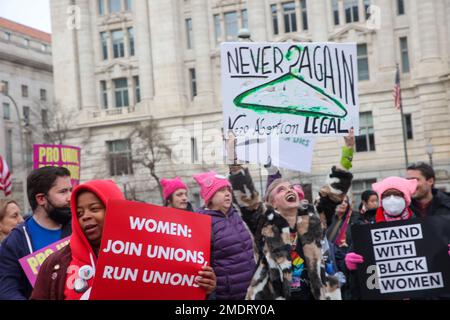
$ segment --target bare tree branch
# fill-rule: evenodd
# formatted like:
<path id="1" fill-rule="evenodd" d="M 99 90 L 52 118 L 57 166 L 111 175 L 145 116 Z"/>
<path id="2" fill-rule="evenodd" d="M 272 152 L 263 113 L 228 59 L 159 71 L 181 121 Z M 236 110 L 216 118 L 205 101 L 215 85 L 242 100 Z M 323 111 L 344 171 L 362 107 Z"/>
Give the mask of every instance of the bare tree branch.
<path id="1" fill-rule="evenodd" d="M 150 120 L 142 122 L 131 132 L 129 136 L 138 146 L 135 148 L 137 157 L 133 159 L 133 162 L 141 165 L 148 169 L 151 177 L 154 179 L 158 187 L 162 201 L 164 201 L 161 182 L 158 171 L 158 165 L 165 157 L 170 159 L 171 153 L 170 147 L 165 144 L 160 131 L 157 121 L 152 118 Z"/>
<path id="2" fill-rule="evenodd" d="M 68 137 L 68 133 L 71 129 L 71 124 L 73 123 L 73 119 L 77 116 L 72 113 L 63 112 L 62 108 L 57 102 L 51 105 L 39 100 L 34 100 L 34 105 L 30 112 L 30 121 L 25 127 L 31 132 L 38 136 L 38 141 L 54 144 L 64 144 Z"/>

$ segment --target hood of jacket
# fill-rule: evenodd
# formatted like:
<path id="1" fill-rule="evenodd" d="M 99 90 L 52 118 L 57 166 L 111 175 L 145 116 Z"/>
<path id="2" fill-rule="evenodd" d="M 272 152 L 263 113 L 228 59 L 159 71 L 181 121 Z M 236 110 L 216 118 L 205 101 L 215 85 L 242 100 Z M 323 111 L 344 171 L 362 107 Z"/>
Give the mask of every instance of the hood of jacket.
<path id="1" fill-rule="evenodd" d="M 83 191 L 88 191 L 94 193 L 103 203 L 106 207 L 109 200 L 113 199 L 124 200 L 125 199 L 121 191 L 115 183 L 111 180 L 93 180 L 77 186 L 73 191 L 71 197 L 72 225 L 72 236 L 70 241 L 70 245 L 72 253 L 72 258 L 86 264 L 91 264 L 89 254 L 93 254 L 93 251 L 80 226 L 77 216 L 76 203 L 78 195 Z"/>

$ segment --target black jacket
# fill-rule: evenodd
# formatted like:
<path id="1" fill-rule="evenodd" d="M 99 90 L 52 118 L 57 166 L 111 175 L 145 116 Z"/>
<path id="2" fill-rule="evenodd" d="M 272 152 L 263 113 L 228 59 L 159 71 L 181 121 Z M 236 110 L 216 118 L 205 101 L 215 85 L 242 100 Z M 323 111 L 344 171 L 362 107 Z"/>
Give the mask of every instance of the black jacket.
<path id="1" fill-rule="evenodd" d="M 447 215 L 446 214 L 450 215 L 450 196 L 441 191 L 437 189 L 432 189 L 433 198 L 431 204 L 428 208 L 426 216 L 443 215 Z M 416 216 L 420 217 L 420 211 L 415 200 L 413 199 L 410 207 Z"/>
<path id="2" fill-rule="evenodd" d="M 376 213 L 377 209 L 369 209 L 363 214 L 358 214 L 352 221 L 352 226 L 353 224 L 362 225 L 367 224 L 371 224 L 375 223 Z"/>

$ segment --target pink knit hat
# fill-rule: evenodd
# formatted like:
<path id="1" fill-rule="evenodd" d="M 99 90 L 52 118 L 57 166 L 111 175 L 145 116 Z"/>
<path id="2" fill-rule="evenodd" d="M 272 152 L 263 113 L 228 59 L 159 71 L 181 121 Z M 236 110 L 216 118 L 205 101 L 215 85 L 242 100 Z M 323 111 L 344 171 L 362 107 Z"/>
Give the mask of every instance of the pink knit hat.
<path id="1" fill-rule="evenodd" d="M 411 202 L 411 198 L 412 194 L 416 192 L 418 181 L 413 179 L 410 180 L 398 177 L 389 177 L 381 181 L 373 184 L 372 185 L 372 189 L 377 193 L 380 200 L 380 206 L 382 205 L 381 201 L 382 195 L 386 190 L 391 189 L 395 189 L 401 191 L 403 194 L 406 202 L 406 206 L 409 206 Z"/>
<path id="2" fill-rule="evenodd" d="M 231 190 L 231 185 L 227 178 L 223 176 L 219 175 L 213 171 L 209 171 L 211 172 L 201 173 L 193 176 L 194 180 L 198 183 L 201 189 L 200 192 L 201 197 L 205 200 L 205 205 L 208 205 L 209 201 L 214 195 L 217 191 L 224 187 L 229 187 Z"/>
<path id="3" fill-rule="evenodd" d="M 163 188 L 163 196 L 166 201 L 175 191 L 179 189 L 183 189 L 188 190 L 187 186 L 185 185 L 179 177 L 175 177 L 174 179 L 161 179 L 161 184 Z"/>

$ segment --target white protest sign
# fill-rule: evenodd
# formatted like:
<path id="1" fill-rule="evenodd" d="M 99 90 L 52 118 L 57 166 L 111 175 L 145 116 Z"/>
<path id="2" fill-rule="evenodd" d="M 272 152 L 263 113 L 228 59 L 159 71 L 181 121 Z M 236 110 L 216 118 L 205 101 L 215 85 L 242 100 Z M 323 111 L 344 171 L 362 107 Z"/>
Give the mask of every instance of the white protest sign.
<path id="1" fill-rule="evenodd" d="M 221 64 L 224 125 L 227 132 L 231 130 L 237 136 L 250 134 L 256 137 L 279 136 L 290 137 L 309 136 L 345 136 L 351 127 L 355 127 L 355 132 L 359 132 L 359 112 L 357 62 L 356 44 L 326 43 L 262 43 L 226 42 L 221 45 Z"/>
<path id="2" fill-rule="evenodd" d="M 280 138 L 275 136 L 257 139 L 249 139 L 246 137 L 237 137 L 236 144 L 236 149 L 237 159 L 244 162 L 264 165 L 270 163 L 275 166 L 283 168 L 306 173 L 310 173 L 311 169 L 314 145 L 315 142 L 313 138 L 297 137 Z"/>

